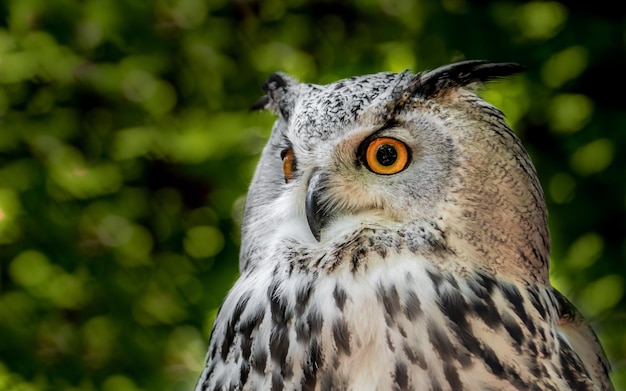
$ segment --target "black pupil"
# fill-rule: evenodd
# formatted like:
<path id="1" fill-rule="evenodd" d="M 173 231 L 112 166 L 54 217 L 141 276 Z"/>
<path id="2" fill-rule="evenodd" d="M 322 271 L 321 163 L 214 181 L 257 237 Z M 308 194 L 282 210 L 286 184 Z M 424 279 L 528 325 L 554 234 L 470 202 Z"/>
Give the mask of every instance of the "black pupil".
<path id="1" fill-rule="evenodd" d="M 389 144 L 384 144 L 379 146 L 376 153 L 376 158 L 379 163 L 384 166 L 390 166 L 395 163 L 398 157 L 397 151 L 395 147 Z"/>

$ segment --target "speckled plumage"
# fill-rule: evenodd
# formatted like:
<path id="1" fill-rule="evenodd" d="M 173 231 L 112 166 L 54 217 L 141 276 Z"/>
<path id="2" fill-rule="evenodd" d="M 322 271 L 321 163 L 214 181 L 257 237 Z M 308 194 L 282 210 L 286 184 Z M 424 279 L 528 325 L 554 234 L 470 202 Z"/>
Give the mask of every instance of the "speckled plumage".
<path id="1" fill-rule="evenodd" d="M 533 166 L 517 137 L 508 128 L 500 111 L 478 98 L 472 90 L 473 85 L 520 71 L 517 65 L 467 61 L 420 73 L 384 73 L 350 78 L 324 86 L 300 83 L 283 74 L 272 75 L 263 87 L 267 93 L 254 108 L 271 110 L 279 115 L 254 177 L 245 207 L 240 260 L 241 276 L 227 296 L 215 320 L 206 365 L 195 390 L 611 390 L 609 367 L 595 334 L 567 300 L 549 285 L 548 275 L 549 239 L 543 194 Z M 409 166 L 392 175 L 378 175 L 365 167 L 361 155 L 362 144 L 375 137 L 392 137 L 405 143 L 411 152 Z M 287 182 L 281 158 L 287 148 L 293 151 L 296 161 L 292 178 Z"/>

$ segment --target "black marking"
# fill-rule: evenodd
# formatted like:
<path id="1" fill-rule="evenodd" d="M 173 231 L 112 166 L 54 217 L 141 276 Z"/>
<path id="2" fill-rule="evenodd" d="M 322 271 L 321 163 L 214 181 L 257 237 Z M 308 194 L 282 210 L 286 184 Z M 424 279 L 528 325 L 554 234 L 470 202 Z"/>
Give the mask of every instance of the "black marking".
<path id="1" fill-rule="evenodd" d="M 237 303 L 229 320 L 225 330 L 224 337 L 222 342 L 220 354 L 222 359 L 226 361 L 226 359 L 234 341 L 236 334 L 236 327 L 242 314 L 246 307 L 252 293 L 248 292 L 243 295 Z"/>
<path id="2" fill-rule="evenodd" d="M 303 284 L 299 285 L 296 291 L 296 303 L 295 308 L 296 316 L 299 317 L 303 314 L 309 302 L 312 292 L 313 294 L 315 283 L 315 279 L 311 278 Z"/>
<path id="3" fill-rule="evenodd" d="M 316 307 L 312 307 L 309 311 L 307 317 L 307 321 L 311 335 L 312 336 L 318 336 L 321 332 L 323 324 L 323 318 L 319 311 Z"/>
<path id="4" fill-rule="evenodd" d="M 492 296 L 493 287 L 495 286 L 495 281 L 486 274 L 480 273 L 477 274 L 475 279 L 466 280 L 468 286 L 476 296 L 483 300 L 472 300 L 470 303 L 475 313 L 490 327 L 495 330 L 499 325 L 501 318 L 498 311 L 498 307 L 494 302 Z"/>
<path id="5" fill-rule="evenodd" d="M 453 357 L 455 353 L 455 350 L 451 342 L 447 336 L 444 329 L 441 328 L 430 321 L 427 328 L 429 339 L 433 347 L 437 352 L 442 360 L 446 361 Z"/>
<path id="6" fill-rule="evenodd" d="M 272 374 L 272 383 L 271 390 L 274 391 L 282 391 L 284 388 L 284 381 L 280 373 L 276 371 L 275 370 Z"/>
<path id="7" fill-rule="evenodd" d="M 210 347 L 209 353 L 209 357 L 211 360 L 212 361 L 214 359 L 217 352 L 217 345 L 216 343 L 212 343 Z M 215 327 L 215 325 L 214 323 L 213 329 L 211 333 L 212 336 Z"/>
<path id="8" fill-rule="evenodd" d="M 509 366 L 508 365 L 505 369 L 506 373 L 505 377 L 508 379 L 509 383 L 519 390 L 526 390 L 530 387 L 529 386 L 526 382 L 522 380 L 518 372 L 513 368 Z"/>
<path id="9" fill-rule="evenodd" d="M 405 300 L 404 312 L 408 320 L 412 322 L 419 316 L 421 316 L 423 312 L 421 307 L 421 303 L 419 298 L 415 292 L 411 290 L 407 294 Z"/>
<path id="10" fill-rule="evenodd" d="M 514 318 L 507 313 L 504 313 L 502 319 L 502 323 L 505 329 L 508 333 L 510 337 L 514 340 L 516 349 L 520 352 L 521 350 L 521 346 L 524 341 L 524 336 L 523 332 L 521 328 Z"/>
<path id="11" fill-rule="evenodd" d="M 530 298 L 531 303 L 540 315 L 544 321 L 546 318 L 546 310 L 542 300 L 539 294 L 536 289 L 531 289 L 530 287 L 527 291 Z"/>
<path id="12" fill-rule="evenodd" d="M 392 284 L 388 290 L 385 289 L 382 284 L 378 284 L 377 294 L 378 300 L 383 303 L 386 313 L 385 318 L 387 325 L 391 325 L 395 323 L 396 314 L 401 308 L 399 295 L 395 286 Z"/>
<path id="13" fill-rule="evenodd" d="M 463 390 L 463 386 L 460 380 L 457 370 L 451 362 L 447 361 L 448 362 L 444 362 L 444 374 L 450 386 L 450 389 L 455 391 L 459 390 Z"/>
<path id="14" fill-rule="evenodd" d="M 396 362 L 394 376 L 394 389 L 399 390 L 406 390 L 408 386 L 408 376 L 407 369 L 406 365 L 402 362 Z"/>
<path id="15" fill-rule="evenodd" d="M 390 329 L 388 327 L 386 330 L 386 339 L 387 345 L 389 349 L 391 352 L 395 352 L 395 347 L 390 333 Z"/>
<path id="16" fill-rule="evenodd" d="M 335 303 L 339 310 L 342 312 L 346 301 L 347 294 L 346 296 L 346 291 L 337 283 L 333 292 L 333 296 L 335 300 Z"/>
<path id="17" fill-rule="evenodd" d="M 288 328 L 282 325 L 273 325 L 270 335 L 269 344 L 270 355 L 273 361 L 281 366 L 285 363 L 289 347 L 289 343 Z"/>
<path id="18" fill-rule="evenodd" d="M 470 352 L 475 354 L 479 354 L 481 350 L 481 344 L 473 333 L 471 328 L 466 318 L 469 308 L 462 295 L 456 290 L 447 290 L 441 294 L 438 300 L 439 306 L 444 314 L 450 321 L 452 328 L 464 347 Z"/>
<path id="19" fill-rule="evenodd" d="M 476 281 L 482 289 L 479 292 L 475 291 L 478 296 L 484 299 L 490 298 L 490 297 L 497 282 L 493 277 L 483 272 L 477 272 L 474 281 Z"/>
<path id="20" fill-rule="evenodd" d="M 238 328 L 239 332 L 241 335 L 241 343 L 242 357 L 246 362 L 249 358 L 251 353 L 252 341 L 253 341 L 252 336 L 253 331 L 259 328 L 264 318 L 265 314 L 265 309 L 259 306 L 253 314 L 245 318 L 241 319 Z"/>
<path id="21" fill-rule="evenodd" d="M 485 363 L 493 374 L 502 379 L 506 379 L 506 374 L 503 366 L 499 359 L 493 350 L 485 345 L 481 355 Z"/>
<path id="22" fill-rule="evenodd" d="M 225 361 L 228 356 L 228 352 L 229 352 L 235 338 L 235 331 L 227 328 L 222 341 L 222 347 L 220 350 L 220 357 Z"/>
<path id="23" fill-rule="evenodd" d="M 589 373 L 564 339 L 559 335 L 559 341 L 561 346 L 560 353 L 560 361 L 563 376 L 572 390 L 589 390 L 593 389 L 590 379 Z"/>
<path id="24" fill-rule="evenodd" d="M 387 246 L 382 238 L 378 238 L 375 241 L 373 237 L 369 237 L 369 247 L 373 249 L 382 259 L 385 259 L 387 255 Z"/>
<path id="25" fill-rule="evenodd" d="M 469 352 L 476 354 L 480 354 L 481 348 L 481 344 L 473 333 L 471 329 L 468 324 L 466 327 L 455 326 L 455 329 L 457 336 L 461 341 L 461 345 L 465 347 Z M 457 359 L 461 359 L 458 356 Z M 467 364 L 463 364 L 464 366 Z"/>
<path id="26" fill-rule="evenodd" d="M 439 291 L 440 287 L 443 282 L 443 276 L 440 274 L 436 272 L 430 270 L 426 270 L 428 276 L 434 284 L 436 292 L 439 293 Z"/>
<path id="27" fill-rule="evenodd" d="M 474 298 L 474 300 L 471 300 L 469 304 L 474 313 L 475 313 L 482 319 L 484 323 L 492 329 L 496 330 L 499 325 L 502 321 L 499 313 L 495 305 L 492 300 L 490 305 L 486 303 L 482 300 L 478 298 Z"/>
<path id="28" fill-rule="evenodd" d="M 215 360 L 213 360 L 209 366 L 205 377 L 204 378 L 203 386 L 205 386 L 205 390 L 215 370 L 216 364 L 217 366 L 217 361 Z"/>
<path id="29" fill-rule="evenodd" d="M 541 372 L 541 368 L 538 364 L 536 358 L 537 357 L 533 357 L 530 362 L 528 366 L 531 374 L 533 375 L 533 377 L 537 379 L 543 377 L 543 373 Z"/>
<path id="30" fill-rule="evenodd" d="M 503 282 L 499 283 L 500 290 L 504 297 L 511 305 L 514 311 L 520 319 L 525 324 L 531 335 L 535 335 L 536 331 L 536 328 L 532 320 L 528 315 L 524 307 L 524 299 L 515 285 Z"/>
<path id="31" fill-rule="evenodd" d="M 253 352 L 250 362 L 252 369 L 259 374 L 264 375 L 267 362 L 267 352 L 264 347 L 258 346 Z"/>
<path id="32" fill-rule="evenodd" d="M 333 337 L 339 354 L 343 353 L 348 356 L 351 354 L 350 343 L 350 332 L 345 322 L 341 319 L 336 319 L 332 327 Z"/>
<path id="33" fill-rule="evenodd" d="M 216 379 L 214 387 L 215 390 L 222 390 L 225 388 L 225 384 L 224 383 L 226 380 L 223 376 Z"/>
<path id="34" fill-rule="evenodd" d="M 247 305 L 251 296 L 250 292 L 245 293 L 247 294 L 242 295 L 235 307 L 230 321 L 231 324 L 236 324 L 241 316 Z"/>
<path id="35" fill-rule="evenodd" d="M 468 279 L 466 282 L 467 285 L 475 295 L 479 298 L 484 300 L 490 297 L 490 294 L 484 286 L 480 284 L 478 279 Z"/>
<path id="36" fill-rule="evenodd" d="M 239 380 L 240 385 L 239 389 L 243 389 L 243 387 L 245 384 L 248 378 L 250 370 L 250 366 L 248 362 L 247 361 L 243 361 L 240 365 L 240 369 Z"/>
<path id="37" fill-rule="evenodd" d="M 555 289 L 552 289 L 553 296 L 555 300 L 559 318 L 566 322 L 574 322 L 582 318 L 582 316 L 575 307 L 568 299 Z"/>
<path id="38" fill-rule="evenodd" d="M 409 360 L 413 364 L 418 364 L 424 371 L 428 367 L 424 356 L 421 350 L 416 350 L 411 347 L 405 342 L 403 345 L 403 350 Z"/>
<path id="39" fill-rule="evenodd" d="M 544 357 L 548 357 L 550 354 L 550 350 L 548 349 L 548 345 L 544 342 L 540 344 L 541 349 L 541 353 Z"/>
<path id="40" fill-rule="evenodd" d="M 366 260 L 367 253 L 367 249 L 366 247 L 362 245 L 357 245 L 352 254 L 351 265 L 351 271 L 353 274 L 357 272 L 362 263 L 365 258 Z"/>
<path id="41" fill-rule="evenodd" d="M 541 327 L 539 327 L 538 330 L 539 336 L 541 341 L 545 343 L 547 341 L 545 332 L 543 328 Z"/>
<path id="42" fill-rule="evenodd" d="M 442 389 L 437 377 L 434 376 L 434 374 L 431 374 L 429 378 L 430 380 L 432 391 L 442 391 Z"/>
<path id="43" fill-rule="evenodd" d="M 313 339 L 309 347 L 307 355 L 306 360 L 303 367 L 303 375 L 301 385 L 303 391 L 315 390 L 317 375 L 318 371 L 322 364 L 322 358 L 321 349 L 317 341 L 318 340 Z"/>
<path id="44" fill-rule="evenodd" d="M 457 354 L 456 358 L 462 366 L 463 368 L 467 368 L 472 366 L 473 364 L 472 360 L 473 354 L 468 351 L 464 346 L 459 346 L 456 354 Z"/>
<path id="45" fill-rule="evenodd" d="M 280 281 L 276 279 L 268 286 L 267 296 L 270 301 L 270 306 L 273 324 L 286 324 L 290 321 L 293 316 L 293 312 L 288 309 L 288 302 L 286 298 L 279 292 L 280 285 Z"/>
<path id="46" fill-rule="evenodd" d="M 470 327 L 468 326 L 466 318 L 469 308 L 462 295 L 457 290 L 447 290 L 441 294 L 437 301 L 443 313 L 455 324 L 462 328 Z"/>
<path id="47" fill-rule="evenodd" d="M 296 339 L 300 343 L 307 343 L 311 335 L 309 325 L 305 318 L 297 318 L 295 322 Z"/>

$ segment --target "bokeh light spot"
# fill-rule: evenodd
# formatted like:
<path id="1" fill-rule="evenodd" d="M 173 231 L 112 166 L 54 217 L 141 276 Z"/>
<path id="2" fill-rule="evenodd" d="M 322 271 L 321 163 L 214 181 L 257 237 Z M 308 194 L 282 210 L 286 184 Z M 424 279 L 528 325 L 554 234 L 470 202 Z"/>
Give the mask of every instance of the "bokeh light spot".
<path id="1" fill-rule="evenodd" d="M 557 88 L 563 85 L 564 83 L 577 77 L 586 69 L 588 62 L 588 53 L 587 49 L 581 46 L 573 46 L 551 56 L 541 69 L 541 74 L 543 82 L 548 86 L 552 88 Z"/>
<path id="2" fill-rule="evenodd" d="M 109 377 L 103 382 L 102 387 L 102 391 L 139 391 L 139 390 L 133 381 L 129 378 L 123 375 L 114 375 Z"/>
<path id="3" fill-rule="evenodd" d="M 114 320 L 107 316 L 97 316 L 88 320 L 82 328 L 81 332 L 83 339 L 83 344 L 84 348 L 83 359 L 90 368 L 98 368 L 104 366 L 112 357 L 116 343 L 116 338 L 118 335 L 119 327 Z"/>
<path id="4" fill-rule="evenodd" d="M 416 63 L 415 52 L 409 43 L 403 42 L 394 42 L 390 43 L 387 43 L 381 46 L 385 56 L 385 67 L 391 71 L 396 72 L 401 72 L 408 69 L 416 69 Z"/>
<path id="5" fill-rule="evenodd" d="M 224 245 L 224 239 L 220 230 L 215 227 L 209 226 L 197 226 L 188 230 L 184 239 L 184 247 L 186 252 L 194 258 L 204 258 L 211 257 L 219 253 L 222 249 Z"/>
<path id="6" fill-rule="evenodd" d="M 574 270 L 578 270 L 585 269 L 593 265 L 598 260 L 602 253 L 604 246 L 604 241 L 597 233 L 591 232 L 583 235 L 578 238 L 573 242 L 568 251 L 565 260 L 567 265 Z"/>
<path id="7" fill-rule="evenodd" d="M 11 277 L 14 282 L 25 287 L 39 286 L 48 280 L 53 274 L 52 267 L 47 257 L 41 252 L 33 250 L 26 250 L 21 253 L 13 260 L 9 266 L 9 272 Z"/>
<path id="8" fill-rule="evenodd" d="M 0 244 L 5 243 L 10 243 L 16 241 L 20 236 L 21 231 L 16 220 L 17 216 L 21 213 L 22 206 L 18 194 L 12 189 L 0 188 Z"/>
<path id="9" fill-rule="evenodd" d="M 570 161 L 572 168 L 579 173 L 583 175 L 588 175 L 601 172 L 606 169 L 613 160 L 614 154 L 614 146 L 612 141 L 608 139 L 597 139 L 577 149 L 572 155 Z"/>
<path id="10" fill-rule="evenodd" d="M 561 30 L 567 18 L 567 9 L 561 3 L 553 1 L 531 1 L 519 6 L 517 16 L 517 21 L 520 33 L 524 37 L 531 40 L 545 40 L 553 37 Z"/>
<path id="11" fill-rule="evenodd" d="M 82 277 L 75 274 L 61 273 L 56 274 L 44 287 L 45 296 L 53 302 L 57 306 L 61 308 L 75 309 L 83 306 L 88 300 L 88 294 Z"/>
<path id="12" fill-rule="evenodd" d="M 579 94 L 561 94 L 554 97 L 551 101 L 547 110 L 550 127 L 554 132 L 567 133 L 575 132 L 583 128 L 590 121 L 593 111 L 593 102 L 587 96 Z"/>
<path id="13" fill-rule="evenodd" d="M 567 203 L 573 199 L 576 183 L 570 174 L 566 173 L 556 173 L 550 180 L 548 187 L 548 192 L 550 196 L 555 203 L 560 204 Z"/>
<path id="14" fill-rule="evenodd" d="M 596 316 L 607 310 L 613 308 L 622 298 L 624 294 L 624 279 L 621 275 L 612 274 L 601 278 L 587 285 L 580 299 L 581 309 L 587 316 Z"/>

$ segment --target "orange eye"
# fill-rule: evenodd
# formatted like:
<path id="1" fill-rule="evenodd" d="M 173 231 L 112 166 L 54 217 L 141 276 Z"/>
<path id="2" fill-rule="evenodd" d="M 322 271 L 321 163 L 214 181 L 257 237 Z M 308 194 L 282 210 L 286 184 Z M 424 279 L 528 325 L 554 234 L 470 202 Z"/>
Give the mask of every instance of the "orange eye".
<path id="1" fill-rule="evenodd" d="M 295 156 L 292 148 L 282 150 L 281 157 L 283 161 L 283 167 L 285 182 L 287 183 L 293 178 L 293 174 L 295 170 Z"/>
<path id="2" fill-rule="evenodd" d="M 387 137 L 380 137 L 371 141 L 367 147 L 365 154 L 366 165 L 372 172 L 383 175 L 389 175 L 397 173 L 403 170 L 408 165 L 409 159 L 409 152 L 407 146 L 402 142 L 396 139 Z"/>

